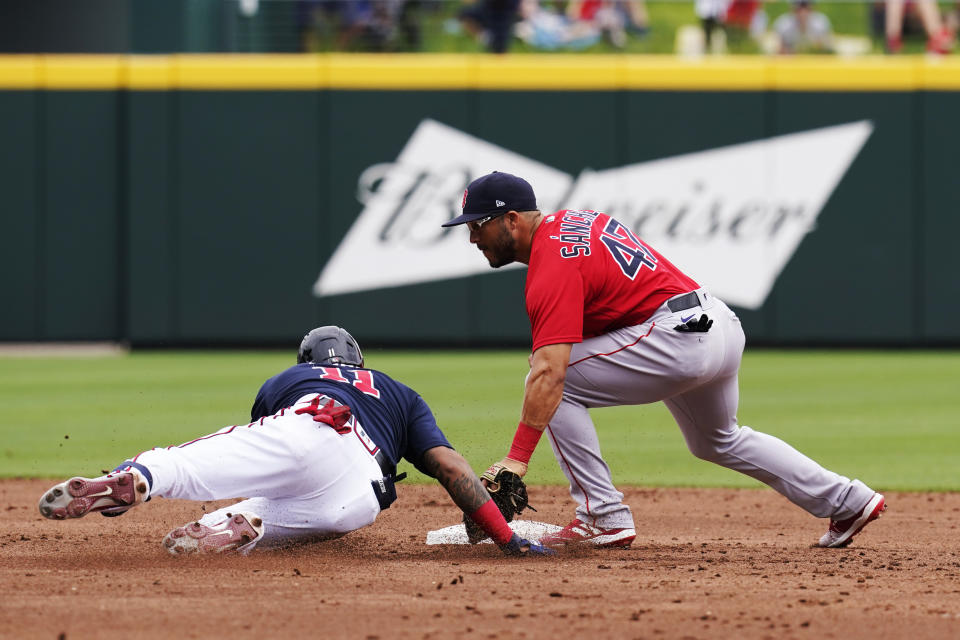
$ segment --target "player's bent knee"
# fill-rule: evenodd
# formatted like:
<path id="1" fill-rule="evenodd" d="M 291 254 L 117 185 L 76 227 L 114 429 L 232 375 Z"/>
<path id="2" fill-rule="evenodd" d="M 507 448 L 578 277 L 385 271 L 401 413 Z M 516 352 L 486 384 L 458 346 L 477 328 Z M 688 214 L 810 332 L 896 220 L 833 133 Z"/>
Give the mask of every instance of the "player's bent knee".
<path id="1" fill-rule="evenodd" d="M 731 456 L 731 451 L 737 447 L 740 442 L 741 428 L 738 427 L 733 433 L 725 434 L 723 438 L 706 439 L 695 442 L 688 442 L 688 447 L 692 454 L 700 459 L 725 466 L 734 460 Z"/>
<path id="2" fill-rule="evenodd" d="M 693 455 L 699 459 L 720 464 L 725 460 L 730 447 L 728 443 L 722 441 L 710 440 L 704 441 L 688 442 L 688 448 Z"/>
<path id="3" fill-rule="evenodd" d="M 342 517 L 325 523 L 324 530 L 325 532 L 339 535 L 343 535 L 370 525 L 375 521 L 377 514 L 364 514 L 364 517 Z"/>
<path id="4" fill-rule="evenodd" d="M 380 511 L 374 499 L 372 504 L 365 500 L 346 505 L 335 514 L 329 514 L 324 523 L 324 528 L 333 533 L 344 534 L 373 524 Z"/>
<path id="5" fill-rule="evenodd" d="M 717 450 L 711 447 L 706 447 L 699 446 L 695 447 L 689 447 L 690 452 L 697 458 L 709 462 L 716 462 L 719 456 Z"/>

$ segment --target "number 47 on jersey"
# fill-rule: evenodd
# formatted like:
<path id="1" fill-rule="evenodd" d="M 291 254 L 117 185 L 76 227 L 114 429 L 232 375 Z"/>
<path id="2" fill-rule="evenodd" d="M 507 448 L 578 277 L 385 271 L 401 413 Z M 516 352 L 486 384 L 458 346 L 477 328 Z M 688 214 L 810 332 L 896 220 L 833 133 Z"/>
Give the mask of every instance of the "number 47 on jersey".
<path id="1" fill-rule="evenodd" d="M 600 238 L 625 275 L 633 281 L 642 267 L 646 267 L 654 271 L 657 266 L 657 258 L 641 242 L 633 232 L 616 220 L 611 218 L 601 233 Z"/>

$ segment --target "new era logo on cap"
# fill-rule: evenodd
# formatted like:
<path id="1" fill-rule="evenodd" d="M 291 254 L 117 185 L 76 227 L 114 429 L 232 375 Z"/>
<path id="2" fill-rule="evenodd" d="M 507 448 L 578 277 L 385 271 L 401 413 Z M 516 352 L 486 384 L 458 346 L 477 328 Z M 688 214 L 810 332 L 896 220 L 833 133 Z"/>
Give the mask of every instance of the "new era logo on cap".
<path id="1" fill-rule="evenodd" d="M 465 191 L 462 205 L 462 215 L 441 225 L 446 227 L 461 224 L 489 216 L 502 215 L 511 210 L 518 211 L 528 211 L 537 209 L 536 199 L 532 188 L 526 180 L 505 172 L 494 171 L 471 182 Z"/>

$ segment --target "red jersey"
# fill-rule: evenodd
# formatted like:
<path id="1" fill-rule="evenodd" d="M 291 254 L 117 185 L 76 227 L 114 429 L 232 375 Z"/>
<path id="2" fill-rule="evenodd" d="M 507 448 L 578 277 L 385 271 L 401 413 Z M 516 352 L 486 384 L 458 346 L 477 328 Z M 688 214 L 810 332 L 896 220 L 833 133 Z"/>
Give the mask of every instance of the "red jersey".
<path id="1" fill-rule="evenodd" d="M 548 344 L 575 343 L 620 328 L 641 324 L 669 298 L 698 289 L 699 285 L 651 248 L 640 241 L 636 235 L 618 221 L 605 214 L 593 211 L 563 210 L 544 218 L 534 235 L 525 288 L 526 305 L 532 328 L 533 351 Z"/>

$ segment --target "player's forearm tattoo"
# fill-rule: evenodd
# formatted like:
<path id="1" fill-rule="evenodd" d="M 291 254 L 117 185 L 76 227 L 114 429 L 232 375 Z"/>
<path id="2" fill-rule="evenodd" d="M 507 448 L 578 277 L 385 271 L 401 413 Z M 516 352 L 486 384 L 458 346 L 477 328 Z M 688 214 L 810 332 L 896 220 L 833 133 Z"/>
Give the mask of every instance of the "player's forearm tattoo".
<path id="1" fill-rule="evenodd" d="M 424 460 L 428 469 L 447 491 L 459 508 L 469 514 L 474 512 L 489 500 L 489 494 L 480 481 L 466 463 L 460 464 L 442 464 L 437 456 L 428 454 Z"/>
<path id="2" fill-rule="evenodd" d="M 445 486 L 458 506 L 464 511 L 469 514 L 477 510 L 490 499 L 490 495 L 472 472 L 468 475 L 462 474 L 451 479 L 451 483 Z"/>

